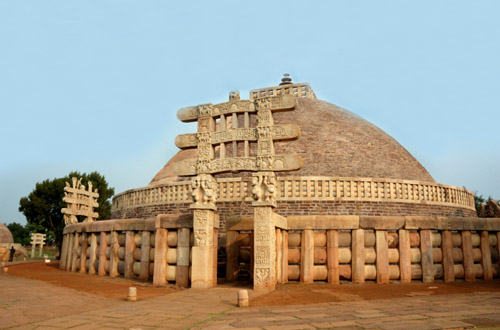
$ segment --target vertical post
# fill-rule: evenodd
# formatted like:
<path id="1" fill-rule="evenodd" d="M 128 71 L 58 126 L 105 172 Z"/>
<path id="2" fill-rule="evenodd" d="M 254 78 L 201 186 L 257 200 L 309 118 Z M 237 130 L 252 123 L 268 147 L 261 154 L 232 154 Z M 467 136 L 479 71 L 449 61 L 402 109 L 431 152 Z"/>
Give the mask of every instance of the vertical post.
<path id="1" fill-rule="evenodd" d="M 444 282 L 453 282 L 455 279 L 454 265 L 454 261 L 452 251 L 453 251 L 452 234 L 450 230 L 443 230 L 442 233 L 442 240 L 441 247 L 442 245 L 443 262 Z"/>
<path id="2" fill-rule="evenodd" d="M 176 252 L 177 254 L 176 277 L 176 285 L 182 287 L 188 287 L 189 281 L 189 274 L 190 236 L 190 228 L 179 228 L 178 231 L 178 240 Z"/>
<path id="3" fill-rule="evenodd" d="M 271 206 L 254 206 L 254 290 L 260 290 L 265 289 L 270 290 L 274 290 L 276 282 L 275 259 L 275 230 L 272 218 L 273 211 Z"/>
<path id="4" fill-rule="evenodd" d="M 97 234 L 95 233 L 91 233 L 90 236 L 90 241 L 89 260 L 89 268 L 88 272 L 91 276 L 92 275 L 96 274 L 95 264 L 96 260 L 97 244 Z"/>
<path id="5" fill-rule="evenodd" d="M 100 239 L 99 250 L 98 254 L 99 258 L 98 270 L 97 271 L 98 275 L 102 276 L 106 275 L 106 269 L 105 269 L 107 259 L 106 256 L 106 251 L 108 246 L 107 241 L 107 233 L 105 232 L 101 232 L 100 235 Z"/>
<path id="6" fill-rule="evenodd" d="M 483 276 L 485 281 L 489 281 L 493 279 L 493 272 L 491 258 L 491 251 L 490 244 L 489 235 L 488 231 L 482 231 L 481 234 L 481 250 L 482 258 L 481 262 L 483 270 Z"/>
<path id="7" fill-rule="evenodd" d="M 253 230 L 250 234 L 250 265 L 249 276 L 251 281 L 253 281 L 254 277 L 255 262 L 255 258 L 254 251 L 255 251 L 254 246 L 254 239 L 255 235 Z"/>
<path id="8" fill-rule="evenodd" d="M 420 242 L 422 265 L 422 278 L 424 283 L 429 283 L 434 281 L 434 274 L 433 257 L 432 238 L 432 234 L 431 230 L 421 230 L 420 233 L 421 240 Z"/>
<path id="9" fill-rule="evenodd" d="M 286 230 L 282 230 L 282 272 L 281 270 L 282 278 L 281 283 L 287 283 L 288 281 L 288 233 Z"/>
<path id="10" fill-rule="evenodd" d="M 151 247 L 150 241 L 151 233 L 150 231 L 144 230 L 141 235 L 141 252 L 140 271 L 139 278 L 143 280 L 148 280 L 149 278 L 150 255 Z M 177 271 L 179 271 L 178 269 L 177 267 Z"/>
<path id="11" fill-rule="evenodd" d="M 218 257 L 218 228 L 214 227 L 213 232 L 213 242 L 214 240 L 213 247 L 213 274 L 212 272 L 213 278 L 213 286 L 217 286 L 217 277 Z M 218 221 L 218 216 L 216 216 L 214 221 Z"/>
<path id="12" fill-rule="evenodd" d="M 72 258 L 73 254 L 74 238 L 74 234 L 69 234 L 69 237 L 68 242 L 66 259 L 65 268 L 63 268 L 67 271 L 70 271 L 71 269 Z"/>
<path id="13" fill-rule="evenodd" d="M 213 251 L 214 245 L 214 223 L 215 213 L 213 209 L 194 209 L 193 219 L 194 245 L 192 249 L 192 267 L 191 288 L 209 288 L 214 286 L 213 279 L 213 271 L 214 255 Z"/>
<path id="14" fill-rule="evenodd" d="M 59 268 L 63 270 L 65 269 L 66 261 L 66 257 L 67 253 L 69 236 L 68 234 L 64 234 L 63 237 L 63 241 L 61 250 L 60 263 Z"/>
<path id="15" fill-rule="evenodd" d="M 376 236 L 376 263 L 377 279 L 377 283 L 382 284 L 389 283 L 389 269 L 388 250 L 387 235 L 387 231 L 383 230 L 376 230 L 375 234 Z"/>
<path id="16" fill-rule="evenodd" d="M 352 231 L 352 279 L 353 283 L 364 283 L 365 278 L 364 277 L 365 256 L 364 251 L 364 229 L 356 229 Z"/>
<path id="17" fill-rule="evenodd" d="M 307 229 L 302 230 L 301 245 L 301 253 L 300 276 L 300 282 L 305 283 L 314 283 L 314 234 L 313 230 Z"/>
<path id="18" fill-rule="evenodd" d="M 75 232 L 74 236 L 73 253 L 72 252 L 73 256 L 71 266 L 71 270 L 72 272 L 76 272 L 77 266 L 78 252 L 79 246 L 80 234 L 76 232 Z"/>
<path id="19" fill-rule="evenodd" d="M 39 253 L 39 257 L 42 257 L 42 253 L 44 242 L 44 236 L 40 235 L 40 246 Z"/>
<path id="20" fill-rule="evenodd" d="M 339 263 L 338 230 L 327 230 L 327 257 L 328 279 L 328 284 L 339 284 Z"/>
<path id="21" fill-rule="evenodd" d="M 231 281 L 235 281 L 237 278 L 239 270 L 239 265 L 238 261 L 239 257 L 239 249 L 240 249 L 239 245 L 238 232 L 233 230 L 227 230 L 226 233 L 226 253 L 227 257 L 226 270 L 226 280 Z"/>
<path id="22" fill-rule="evenodd" d="M 88 238 L 88 234 L 86 233 L 82 233 L 81 236 L 82 242 L 81 247 L 80 264 L 80 268 L 79 272 L 82 273 L 87 273 L 86 265 L 87 259 Z"/>
<path id="23" fill-rule="evenodd" d="M 281 248 L 282 246 L 282 239 L 281 230 L 278 228 L 275 229 L 276 235 L 275 233 L 276 240 L 276 244 L 275 248 L 276 252 L 276 279 L 277 283 L 282 283 L 282 257 L 283 257 Z"/>
<path id="24" fill-rule="evenodd" d="M 166 278 L 167 270 L 167 261 L 168 239 L 168 233 L 167 229 L 160 227 L 156 228 L 155 237 L 154 274 L 153 277 L 153 286 L 164 286 L 167 282 Z"/>
<path id="25" fill-rule="evenodd" d="M 400 229 L 399 232 L 399 253 L 400 257 L 399 261 L 400 267 L 400 281 L 403 283 L 410 283 L 412 278 L 411 269 L 411 250 L 409 234 L 408 230 Z"/>
<path id="26" fill-rule="evenodd" d="M 118 264 L 119 260 L 118 251 L 120 246 L 118 240 L 118 232 L 112 230 L 111 235 L 110 257 L 109 276 L 112 277 L 116 277 L 119 275 L 118 268 Z"/>
<path id="27" fill-rule="evenodd" d="M 134 236 L 135 238 L 135 232 L 133 231 L 127 231 L 126 234 L 125 247 L 124 270 L 124 276 L 125 278 L 129 278 L 133 277 L 134 274 L 133 269 L 133 265 L 135 261 L 134 258 L 134 251 L 136 247 L 135 241 Z"/>
<path id="28" fill-rule="evenodd" d="M 465 277 L 465 281 L 471 282 L 475 280 L 474 266 L 474 262 L 472 252 L 471 231 L 462 231 L 461 235 L 462 237 L 462 244 L 463 262 Z"/>
<path id="29" fill-rule="evenodd" d="M 34 240 L 33 239 L 32 237 L 32 241 L 31 243 L 32 247 L 31 252 L 31 257 L 34 258 L 35 256 L 35 247 L 36 245 Z"/>

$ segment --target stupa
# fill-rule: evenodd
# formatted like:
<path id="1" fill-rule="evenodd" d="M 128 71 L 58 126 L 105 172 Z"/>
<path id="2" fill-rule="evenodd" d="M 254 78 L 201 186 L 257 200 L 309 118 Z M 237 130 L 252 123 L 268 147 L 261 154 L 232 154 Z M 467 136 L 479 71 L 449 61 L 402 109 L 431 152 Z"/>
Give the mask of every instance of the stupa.
<path id="1" fill-rule="evenodd" d="M 182 122 L 197 122 L 197 131 L 177 136 L 175 143 L 181 150 L 168 161 L 147 186 L 122 192 L 112 199 L 112 220 L 68 224 L 65 228 L 60 267 L 66 270 L 92 274 L 152 279 L 154 285 L 161 286 L 169 282 L 197 288 L 207 288 L 217 285 L 217 277 L 224 276 L 227 280 L 246 279 L 252 281 L 254 289 L 274 289 L 275 285 L 291 281 L 340 283 L 341 279 L 358 283 L 374 280 L 378 283 L 444 280 L 450 282 L 460 279 L 472 281 L 478 278 L 489 280 L 499 276 L 500 234 L 500 218 L 477 218 L 473 193 L 463 188 L 437 183 L 422 165 L 394 139 L 379 128 L 347 110 L 318 99 L 308 83 L 293 83 L 288 74 L 279 85 L 250 91 L 249 99 L 241 99 L 238 91 L 230 92 L 228 102 L 217 104 L 203 104 L 180 109 L 176 115 Z"/>

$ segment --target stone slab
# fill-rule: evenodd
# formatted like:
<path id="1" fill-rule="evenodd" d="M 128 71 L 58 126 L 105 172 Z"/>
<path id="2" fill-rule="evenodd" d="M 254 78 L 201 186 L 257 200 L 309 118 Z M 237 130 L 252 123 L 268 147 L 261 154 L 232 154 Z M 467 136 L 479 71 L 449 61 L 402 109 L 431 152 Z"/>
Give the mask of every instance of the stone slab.
<path id="1" fill-rule="evenodd" d="M 288 230 L 296 230 L 313 229 L 317 230 L 340 229 L 359 229 L 359 216 L 287 216 L 288 222 Z"/>
<path id="2" fill-rule="evenodd" d="M 391 229 L 396 230 L 403 228 L 405 225 L 405 220 L 406 220 L 404 216 L 360 216 L 359 223 L 360 227 L 364 229 L 385 230 Z"/>
<path id="3" fill-rule="evenodd" d="M 253 217 L 230 217 L 226 219 L 226 230 L 232 230 L 236 231 L 245 230 L 253 230 L 254 225 L 253 224 Z"/>
<path id="4" fill-rule="evenodd" d="M 169 229 L 180 228 L 193 228 L 193 214 L 160 214 L 156 216 L 155 228 L 165 228 Z"/>

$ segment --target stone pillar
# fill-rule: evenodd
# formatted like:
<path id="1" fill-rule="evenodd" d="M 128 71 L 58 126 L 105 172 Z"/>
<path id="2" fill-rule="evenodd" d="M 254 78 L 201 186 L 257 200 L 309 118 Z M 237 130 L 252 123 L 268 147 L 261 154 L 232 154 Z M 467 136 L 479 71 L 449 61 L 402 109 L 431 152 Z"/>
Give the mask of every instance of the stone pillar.
<path id="1" fill-rule="evenodd" d="M 472 251 L 471 232 L 465 230 L 461 232 L 462 242 L 463 263 L 465 275 L 465 281 L 471 282 L 475 280 L 474 263 Z"/>
<path id="2" fill-rule="evenodd" d="M 95 233 L 91 233 L 90 236 L 90 241 L 89 260 L 89 267 L 88 274 L 92 275 L 96 274 L 95 264 L 96 260 L 97 248 L 97 234 Z"/>
<path id="3" fill-rule="evenodd" d="M 431 230 L 421 230 L 420 232 L 421 244 L 420 249 L 421 247 L 422 279 L 424 283 L 434 282 L 434 274 L 433 257 L 432 238 L 432 234 Z"/>
<path id="4" fill-rule="evenodd" d="M 491 257 L 491 251 L 489 235 L 488 231 L 483 231 L 481 232 L 481 236 L 480 247 L 482 256 L 481 263 L 483 270 L 483 276 L 485 281 L 489 281 L 493 279 L 493 273 Z"/>
<path id="5" fill-rule="evenodd" d="M 282 268 L 281 272 L 282 276 L 281 283 L 287 283 L 288 281 L 288 233 L 286 230 L 282 230 Z"/>
<path id="6" fill-rule="evenodd" d="M 154 265 L 153 286 L 162 286 L 166 285 L 167 281 L 166 277 L 168 264 L 167 263 L 168 237 L 168 233 L 167 229 L 163 228 L 156 228 L 155 237 Z"/>
<path id="7" fill-rule="evenodd" d="M 151 232 L 145 230 L 142 232 L 141 243 L 141 252 L 140 271 L 139 278 L 143 280 L 148 280 L 149 278 L 150 257 L 150 253 L 151 249 L 150 240 Z"/>
<path id="8" fill-rule="evenodd" d="M 215 284 L 213 280 L 214 258 L 213 250 L 214 246 L 213 237 L 214 239 L 214 223 L 215 213 L 213 209 L 206 208 L 208 209 L 194 209 L 193 218 L 194 244 L 192 251 L 192 267 L 191 288 L 209 288 L 214 286 Z"/>
<path id="9" fill-rule="evenodd" d="M 444 282 L 451 282 L 455 281 L 455 273 L 454 269 L 453 250 L 452 235 L 451 231 L 447 230 L 442 230 L 442 241 L 441 245 L 443 257 L 442 264 L 443 264 Z"/>
<path id="10" fill-rule="evenodd" d="M 107 241 L 107 236 L 108 236 L 106 232 L 101 232 L 100 237 L 99 251 L 98 254 L 99 260 L 98 269 L 97 271 L 98 275 L 102 276 L 106 275 L 106 262 L 107 260 L 106 255 L 106 251 L 108 246 Z"/>
<path id="11" fill-rule="evenodd" d="M 64 236 L 63 234 L 63 241 L 61 250 L 60 263 L 59 268 L 62 270 L 66 269 L 65 268 L 66 262 L 66 258 L 68 247 L 69 234 L 65 234 Z"/>
<path id="12" fill-rule="evenodd" d="M 80 244 L 79 240 L 80 238 L 80 234 L 76 232 L 75 232 L 73 240 L 74 241 L 73 245 L 73 249 L 71 266 L 71 270 L 72 272 L 76 272 L 77 267 L 78 251 Z"/>
<path id="13" fill-rule="evenodd" d="M 314 283 L 314 232 L 311 228 L 302 230 L 301 241 L 300 278 L 301 283 Z"/>
<path id="14" fill-rule="evenodd" d="M 118 254 L 119 247 L 118 236 L 118 232 L 112 230 L 111 234 L 110 257 L 109 276 L 112 277 L 116 277 L 119 275 L 118 268 L 119 257 Z"/>
<path id="15" fill-rule="evenodd" d="M 74 234 L 68 234 L 68 238 L 67 251 L 65 267 L 64 269 L 67 271 L 70 271 L 71 269 L 72 258 L 73 254 L 74 236 Z"/>
<path id="16" fill-rule="evenodd" d="M 275 233 L 275 229 L 272 218 L 273 211 L 272 206 L 255 206 L 254 209 L 254 286 L 254 290 L 274 290 L 276 282 L 275 247 L 276 242 Z"/>
<path id="17" fill-rule="evenodd" d="M 125 278 L 129 278 L 133 277 L 134 273 L 133 271 L 133 267 L 135 260 L 133 255 L 136 247 L 135 240 L 135 232 L 133 231 L 127 231 L 126 234 L 125 248 L 124 269 L 124 276 Z"/>
<path id="18" fill-rule="evenodd" d="M 364 229 L 353 229 L 352 232 L 352 283 L 364 283 L 365 279 L 364 270 L 365 264 L 364 241 Z"/>
<path id="19" fill-rule="evenodd" d="M 338 230 L 327 230 L 327 258 L 328 280 L 328 284 L 339 284 L 339 258 L 338 235 Z"/>
<path id="20" fill-rule="evenodd" d="M 388 252 L 387 235 L 387 231 L 383 230 L 376 230 L 375 234 L 376 236 L 376 261 L 377 279 L 377 283 L 382 284 L 389 283 L 389 267 Z"/>
<path id="21" fill-rule="evenodd" d="M 400 229 L 399 232 L 399 251 L 400 259 L 399 257 L 400 273 L 400 279 L 401 283 L 410 283 L 412 279 L 411 266 L 411 251 L 410 238 L 408 230 Z"/>
<path id="22" fill-rule="evenodd" d="M 226 268 L 226 280 L 231 281 L 236 280 L 238 276 L 239 266 L 238 260 L 239 258 L 239 241 L 238 232 L 233 230 L 227 230 L 226 233 L 226 253 L 227 257 Z"/>
<path id="23" fill-rule="evenodd" d="M 178 231 L 178 237 L 176 253 L 177 253 L 176 276 L 176 285 L 183 287 L 188 287 L 189 281 L 189 267 L 190 245 L 190 228 L 180 228 Z"/>
<path id="24" fill-rule="evenodd" d="M 87 258 L 88 238 L 88 234 L 86 233 L 82 233 L 81 236 L 82 243 L 81 246 L 80 265 L 80 269 L 79 272 L 82 273 L 87 273 L 86 264 Z"/>

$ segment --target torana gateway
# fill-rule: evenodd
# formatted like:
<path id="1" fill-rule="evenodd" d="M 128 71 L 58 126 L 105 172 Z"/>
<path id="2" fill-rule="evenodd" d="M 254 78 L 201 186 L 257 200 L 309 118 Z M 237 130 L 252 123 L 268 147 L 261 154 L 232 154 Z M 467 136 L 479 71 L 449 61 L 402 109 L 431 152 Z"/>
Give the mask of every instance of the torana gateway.
<path id="1" fill-rule="evenodd" d="M 113 198 L 112 220 L 70 223 L 65 227 L 61 263 L 63 269 L 93 274 L 151 279 L 156 286 L 170 282 L 178 285 L 206 288 L 216 285 L 218 275 L 230 280 L 246 278 L 252 281 L 255 289 L 273 289 L 277 283 L 326 281 L 333 284 L 345 279 L 357 283 L 374 280 L 378 283 L 443 280 L 449 282 L 459 279 L 470 281 L 480 278 L 488 280 L 499 275 L 500 218 L 477 218 L 473 194 L 466 189 L 437 183 L 419 162 L 395 140 L 377 127 L 348 111 L 318 99 L 307 83 L 294 84 L 286 74 L 280 85 L 251 91 L 249 100 L 241 100 L 238 92 L 230 92 L 228 103 L 204 104 L 178 110 L 177 117 L 184 122 L 197 122 L 197 131 L 176 137 L 175 143 L 181 149 L 152 180 L 148 186 L 123 192 Z M 73 211 L 84 207 L 86 214 L 92 214 L 92 206 L 71 199 Z"/>

